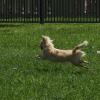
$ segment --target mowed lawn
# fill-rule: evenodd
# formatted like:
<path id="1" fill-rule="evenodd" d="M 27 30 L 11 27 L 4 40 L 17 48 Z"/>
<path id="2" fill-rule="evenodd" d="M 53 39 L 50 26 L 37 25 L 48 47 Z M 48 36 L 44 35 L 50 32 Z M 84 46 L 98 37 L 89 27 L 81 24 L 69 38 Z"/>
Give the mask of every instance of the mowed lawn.
<path id="1" fill-rule="evenodd" d="M 0 100 L 100 100 L 100 53 L 96 51 L 100 51 L 100 24 L 41 24 L 43 25 L 37 24 L 0 24 Z M 86 66 L 89 67 L 89 70 L 82 68 L 77 67 L 69 63 L 59 63 L 36 58 L 36 54 L 37 56 L 41 51 L 39 47 L 39 44 L 41 39 L 41 35 L 47 35 L 51 37 L 54 41 L 55 47 L 62 49 L 70 49 L 77 45 L 85 40 L 89 40 L 89 46 L 82 50 L 86 51 L 87 55 L 85 59 L 89 61 L 91 63 L 90 64 Z"/>

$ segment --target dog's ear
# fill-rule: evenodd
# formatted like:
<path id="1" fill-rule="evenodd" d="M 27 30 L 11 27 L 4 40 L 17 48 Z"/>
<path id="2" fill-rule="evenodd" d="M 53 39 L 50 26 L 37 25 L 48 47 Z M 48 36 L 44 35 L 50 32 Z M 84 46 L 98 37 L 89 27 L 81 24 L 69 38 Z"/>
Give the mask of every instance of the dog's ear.
<path id="1" fill-rule="evenodd" d="M 46 39 L 44 35 L 43 34 L 42 37 L 42 41 L 44 41 L 45 43 Z"/>
<path id="2" fill-rule="evenodd" d="M 56 40 L 51 40 L 51 42 L 54 42 Z"/>
<path id="3" fill-rule="evenodd" d="M 52 43 L 54 40 L 51 40 Z"/>
<path id="4" fill-rule="evenodd" d="M 43 36 L 42 34 L 42 38 L 45 38 L 44 34 Z"/>

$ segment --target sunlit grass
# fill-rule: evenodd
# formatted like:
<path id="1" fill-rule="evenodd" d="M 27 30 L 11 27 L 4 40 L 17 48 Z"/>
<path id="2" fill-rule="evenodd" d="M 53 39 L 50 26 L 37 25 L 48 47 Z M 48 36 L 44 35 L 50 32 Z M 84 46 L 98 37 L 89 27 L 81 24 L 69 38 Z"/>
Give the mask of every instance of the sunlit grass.
<path id="1" fill-rule="evenodd" d="M 0 100 L 100 100 L 100 66 L 99 68 L 100 62 L 100 55 L 96 52 L 100 50 L 100 24 L 41 24 L 43 25 L 37 24 L 0 24 Z M 55 47 L 63 49 L 67 49 L 72 48 L 79 43 L 80 43 L 85 40 L 89 41 L 89 46 L 83 49 L 86 51 L 87 55 L 86 59 L 91 63 L 87 65 L 91 70 L 82 69 L 74 66 L 69 63 L 63 63 L 51 62 L 46 60 L 38 59 L 37 60 L 36 55 L 40 53 L 41 49 L 40 51 L 39 44 L 41 39 L 41 35 L 47 35 L 51 37 L 54 41 Z"/>

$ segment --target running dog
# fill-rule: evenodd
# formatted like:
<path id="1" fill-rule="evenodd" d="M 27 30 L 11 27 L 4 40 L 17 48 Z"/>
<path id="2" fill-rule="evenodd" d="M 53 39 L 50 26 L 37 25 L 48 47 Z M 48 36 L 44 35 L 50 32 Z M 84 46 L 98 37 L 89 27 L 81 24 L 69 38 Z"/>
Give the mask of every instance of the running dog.
<path id="1" fill-rule="evenodd" d="M 42 41 L 41 39 L 40 47 L 42 51 L 42 54 L 38 56 L 41 57 L 43 57 L 41 58 L 57 61 L 62 62 L 66 62 L 66 61 L 70 62 L 75 65 L 77 66 L 86 67 L 82 64 L 87 63 L 89 63 L 87 61 L 83 60 L 83 57 L 87 54 L 85 52 L 81 50 L 82 48 L 88 45 L 88 41 L 84 41 L 83 43 L 79 44 L 76 46 L 71 50 L 62 50 L 55 48 L 54 43 L 53 45 L 53 40 L 49 39 L 51 38 L 47 36 L 42 36 Z"/>

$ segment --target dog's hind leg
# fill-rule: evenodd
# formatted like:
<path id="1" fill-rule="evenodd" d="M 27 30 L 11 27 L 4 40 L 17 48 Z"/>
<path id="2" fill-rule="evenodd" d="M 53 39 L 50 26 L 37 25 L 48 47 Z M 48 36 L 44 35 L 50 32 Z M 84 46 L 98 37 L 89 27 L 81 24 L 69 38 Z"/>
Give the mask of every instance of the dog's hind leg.
<path id="1" fill-rule="evenodd" d="M 89 64 L 89 62 L 84 60 L 83 63 Z"/>
<path id="2" fill-rule="evenodd" d="M 84 63 L 89 64 L 89 62 L 84 60 L 80 60 L 80 63 Z"/>
<path id="3" fill-rule="evenodd" d="M 80 63 L 78 64 L 73 64 L 76 66 L 82 68 L 88 69 L 89 68 L 84 65 L 82 64 L 84 63 Z"/>
<path id="4" fill-rule="evenodd" d="M 86 63 L 86 61 L 81 60 L 77 63 L 71 63 L 75 65 L 75 66 L 79 66 L 77 67 L 88 69 L 88 67 L 87 67 L 82 63 Z"/>

